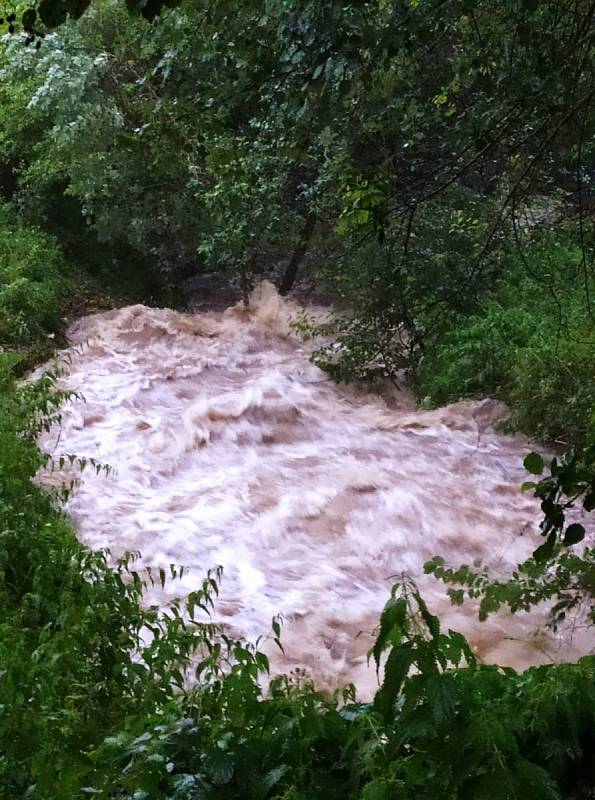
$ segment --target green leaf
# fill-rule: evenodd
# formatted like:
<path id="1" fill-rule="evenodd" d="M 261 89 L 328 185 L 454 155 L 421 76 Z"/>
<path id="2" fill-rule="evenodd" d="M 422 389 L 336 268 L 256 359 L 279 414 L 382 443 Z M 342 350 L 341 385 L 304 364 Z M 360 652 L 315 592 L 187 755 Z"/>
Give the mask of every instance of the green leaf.
<path id="1" fill-rule="evenodd" d="M 22 18 L 22 25 L 24 30 L 28 32 L 32 32 L 34 28 L 37 17 L 37 11 L 33 8 L 29 8 L 23 13 Z"/>
<path id="2" fill-rule="evenodd" d="M 460 589 L 454 589 L 450 588 L 446 591 L 453 605 L 461 606 L 464 601 L 464 591 Z"/>
<path id="3" fill-rule="evenodd" d="M 390 637 L 393 632 L 400 638 L 406 629 L 407 609 L 407 605 L 404 598 L 400 598 L 396 599 L 392 598 L 385 606 L 381 615 L 379 632 L 375 643 L 372 650 L 376 665 L 377 670 L 379 669 L 381 652 L 383 652 Z"/>
<path id="4" fill-rule="evenodd" d="M 428 678 L 426 686 L 426 690 L 429 707 L 436 725 L 444 724 L 454 713 L 456 705 L 457 695 L 457 689 L 456 684 L 451 675 L 442 674 Z"/>
<path id="5" fill-rule="evenodd" d="M 552 531 L 549 535 L 546 543 L 537 548 L 533 553 L 533 558 L 539 563 L 543 563 L 549 559 L 553 553 L 556 541 L 556 532 Z"/>
<path id="6" fill-rule="evenodd" d="M 385 666 L 384 682 L 374 698 L 374 707 L 388 717 L 392 710 L 393 703 L 401 689 L 404 682 L 415 659 L 416 653 L 412 644 L 407 643 L 392 648 Z"/>
<path id="7" fill-rule="evenodd" d="M 418 605 L 420 613 L 424 622 L 425 622 L 431 635 L 434 639 L 438 637 L 440 633 L 440 623 L 438 617 L 431 614 L 425 602 L 419 593 L 415 591 L 414 596 Z"/>
<path id="8" fill-rule="evenodd" d="M 65 3 L 61 0 L 41 0 L 38 8 L 41 21 L 49 28 L 57 27 L 66 21 L 68 10 Z"/>
<path id="9" fill-rule="evenodd" d="M 216 753 L 207 758 L 207 769 L 213 782 L 218 785 L 224 785 L 230 782 L 234 772 L 234 763 L 230 756 L 224 753 Z"/>
<path id="10" fill-rule="evenodd" d="M 263 785 L 264 795 L 268 794 L 273 787 L 282 779 L 289 769 L 287 765 L 283 764 L 270 770 L 263 779 Z"/>
<path id="11" fill-rule="evenodd" d="M 525 458 L 523 462 L 525 469 L 532 474 L 537 475 L 542 474 L 544 468 L 544 464 L 543 459 L 539 453 L 535 452 L 530 452 Z"/>
<path id="12" fill-rule="evenodd" d="M 565 532 L 563 543 L 566 546 L 571 546 L 583 540 L 585 533 L 585 528 L 580 524 L 574 523 L 569 525 Z"/>
<path id="13" fill-rule="evenodd" d="M 390 785 L 381 779 L 375 779 L 372 783 L 368 783 L 365 787 L 361 796 L 361 800 L 390 800 L 394 797 L 394 793 Z"/>

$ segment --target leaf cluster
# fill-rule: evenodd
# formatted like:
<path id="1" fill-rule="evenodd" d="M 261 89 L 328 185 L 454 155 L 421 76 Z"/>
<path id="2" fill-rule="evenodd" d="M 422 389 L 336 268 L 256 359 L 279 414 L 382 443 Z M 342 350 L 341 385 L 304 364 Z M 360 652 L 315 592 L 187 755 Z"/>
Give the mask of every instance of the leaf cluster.
<path id="1" fill-rule="evenodd" d="M 545 540 L 524 563 L 520 564 L 509 578 L 502 580 L 495 579 L 486 568 L 479 570 L 466 565 L 453 569 L 445 565 L 444 559 L 437 556 L 425 565 L 425 571 L 454 586 L 448 590 L 454 604 L 461 604 L 465 597 L 480 599 L 479 613 L 481 620 L 507 605 L 513 613 L 520 610 L 527 611 L 543 601 L 550 601 L 550 623 L 555 630 L 571 613 L 584 615 L 592 625 L 595 620 L 595 550 L 589 541 L 581 553 L 570 549 L 582 543 L 587 535 L 584 518 L 577 522 L 577 508 L 582 509 L 583 517 L 595 510 L 595 449 L 592 444 L 580 449 L 571 449 L 560 457 L 554 457 L 549 465 L 549 474 L 537 482 L 529 481 L 523 485 L 523 490 L 532 490 L 541 503 L 543 518 L 540 525 L 541 535 Z M 524 460 L 525 467 L 532 475 L 541 476 L 545 468 L 544 460 L 538 452 L 531 452 Z"/>

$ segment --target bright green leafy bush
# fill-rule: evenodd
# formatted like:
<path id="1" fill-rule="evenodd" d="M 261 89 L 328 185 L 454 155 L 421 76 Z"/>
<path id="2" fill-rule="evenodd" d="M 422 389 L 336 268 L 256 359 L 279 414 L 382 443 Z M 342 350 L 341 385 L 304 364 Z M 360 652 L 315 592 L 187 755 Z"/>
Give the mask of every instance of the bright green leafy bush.
<path id="1" fill-rule="evenodd" d="M 47 336 L 56 334 L 60 328 L 60 305 L 65 286 L 65 265 L 58 246 L 52 237 L 20 222 L 11 207 L 0 205 L 0 347 L 13 350 L 33 351 L 33 358 L 49 354 L 52 345 Z"/>
<path id="2" fill-rule="evenodd" d="M 520 354 L 513 366 L 510 393 L 506 398 L 510 403 L 512 410 L 510 421 L 512 427 L 531 434 L 540 440 L 564 445 L 584 443 L 589 414 L 595 406 L 595 331 L 592 325 L 584 325 L 561 335 L 558 339 L 549 333 L 540 341 L 533 338 Z"/>
<path id="3" fill-rule="evenodd" d="M 448 327 L 441 329 L 440 334 L 428 343 L 417 374 L 416 388 L 419 396 L 441 404 L 469 397 L 492 395 L 509 403 L 511 407 L 510 425 L 544 441 L 563 444 L 584 442 L 587 425 L 595 399 L 595 325 L 589 310 L 589 283 L 586 290 L 578 275 L 581 265 L 581 252 L 576 248 L 547 240 L 543 245 L 535 244 L 523 263 L 514 253 L 496 286 L 486 293 L 471 316 L 452 316 Z"/>

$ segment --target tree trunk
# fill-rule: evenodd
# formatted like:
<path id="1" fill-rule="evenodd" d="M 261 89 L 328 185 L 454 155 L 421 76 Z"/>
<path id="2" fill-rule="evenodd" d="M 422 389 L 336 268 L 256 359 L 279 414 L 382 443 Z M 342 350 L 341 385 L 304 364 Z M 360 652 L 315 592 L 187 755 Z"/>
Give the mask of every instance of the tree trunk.
<path id="1" fill-rule="evenodd" d="M 293 287 L 296 280 L 299 268 L 304 258 L 309 243 L 313 233 L 316 221 L 316 217 L 313 212 L 309 212 L 306 218 L 305 224 L 299 241 L 287 266 L 279 286 L 279 291 L 280 295 L 285 296 Z"/>

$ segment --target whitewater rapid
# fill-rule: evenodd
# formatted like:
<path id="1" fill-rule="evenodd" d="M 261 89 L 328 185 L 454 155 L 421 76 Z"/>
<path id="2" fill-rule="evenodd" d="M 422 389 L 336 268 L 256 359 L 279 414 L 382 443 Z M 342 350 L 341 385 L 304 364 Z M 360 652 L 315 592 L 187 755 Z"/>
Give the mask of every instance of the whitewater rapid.
<path id="1" fill-rule="evenodd" d="M 491 425 L 499 407 L 492 401 L 458 403 L 433 411 L 418 410 L 406 391 L 385 397 L 335 385 L 309 361 L 308 347 L 291 333 L 288 322 L 297 308 L 279 298 L 270 285 L 263 284 L 246 312 L 240 305 L 221 313 L 184 314 L 139 305 L 86 317 L 72 326 L 62 362 L 68 365 L 64 384 L 85 396 L 65 405 L 62 424 L 43 444 L 56 457 L 65 452 L 97 459 L 113 468 L 108 476 L 85 473 L 68 506 L 80 538 L 92 548 L 109 547 L 115 556 L 139 549 L 146 565 L 166 568 L 173 563 L 189 568 L 183 578 L 155 596 L 161 602 L 199 587 L 208 568 L 222 564 L 225 574 L 214 620 L 251 639 L 270 632 L 271 617 L 282 613 L 284 656 L 271 643 L 265 644 L 276 670 L 306 669 L 323 688 L 353 681 L 365 697 L 373 691 L 377 679 L 366 659 L 374 628 L 395 577 L 405 572 L 417 578 L 424 595 L 445 626 L 463 631 L 482 660 L 523 668 L 530 664 L 578 658 L 592 644 L 584 636 L 544 630 L 544 612 L 511 616 L 503 612 L 480 624 L 473 606 L 452 607 L 443 586 L 423 573 L 423 562 L 440 553 L 450 564 L 481 562 L 503 573 L 524 559 L 540 540 L 535 528 L 540 516 L 534 498 L 519 489 L 526 477 L 521 460 L 531 447 L 523 437 L 498 434 Z"/>

